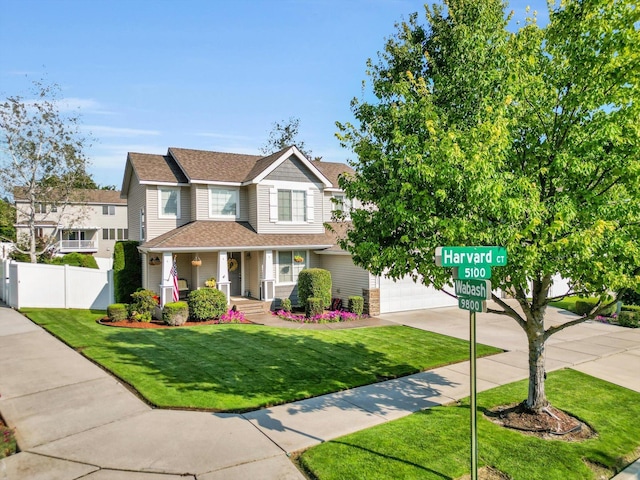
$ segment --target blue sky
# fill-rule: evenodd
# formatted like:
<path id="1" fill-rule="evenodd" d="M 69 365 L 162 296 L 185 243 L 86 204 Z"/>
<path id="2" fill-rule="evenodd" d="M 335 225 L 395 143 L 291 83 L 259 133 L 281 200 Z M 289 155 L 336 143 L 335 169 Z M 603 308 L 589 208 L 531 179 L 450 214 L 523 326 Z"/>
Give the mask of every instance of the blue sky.
<path id="1" fill-rule="evenodd" d="M 86 150 L 91 162 L 90 171 L 99 185 L 113 184 L 120 188 L 127 151 L 164 154 L 169 146 L 241 153 L 258 154 L 275 122 L 294 117 L 300 118 L 300 138 L 311 152 L 327 161 L 344 162 L 354 154 L 341 148 L 335 137 L 335 122 L 351 120 L 350 100 L 361 95 L 367 58 L 374 58 L 395 31 L 394 24 L 415 11 L 422 12 L 424 2 L 407 0 L 77 0 L 0 0 L 0 98 L 10 95 L 27 95 L 33 79 L 59 84 L 67 104 L 80 108 L 83 128 L 93 136 L 92 146 Z M 547 19 L 545 0 L 517 1 L 508 4 L 516 19 L 524 19 L 527 4 L 539 12 L 539 24 Z"/>

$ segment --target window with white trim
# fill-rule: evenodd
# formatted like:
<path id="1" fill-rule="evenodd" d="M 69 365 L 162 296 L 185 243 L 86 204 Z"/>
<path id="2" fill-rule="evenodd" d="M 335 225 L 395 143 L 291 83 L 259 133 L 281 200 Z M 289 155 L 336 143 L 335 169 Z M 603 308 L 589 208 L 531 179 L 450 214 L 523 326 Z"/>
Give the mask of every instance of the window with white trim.
<path id="1" fill-rule="evenodd" d="M 102 208 L 102 214 L 111 216 L 115 215 L 115 206 L 113 205 L 103 205 Z"/>
<path id="2" fill-rule="evenodd" d="M 338 213 L 343 214 L 344 218 L 349 218 L 349 212 L 351 208 L 351 201 L 343 194 L 333 194 L 333 206 L 332 211 Z"/>
<path id="3" fill-rule="evenodd" d="M 278 221 L 293 222 L 304 222 L 307 220 L 306 211 L 306 192 L 298 190 L 278 190 Z"/>
<path id="4" fill-rule="evenodd" d="M 228 189 L 216 187 L 209 187 L 209 216 L 217 218 L 227 218 L 234 219 L 238 217 L 238 189 Z"/>
<path id="5" fill-rule="evenodd" d="M 180 187 L 158 187 L 159 207 L 159 218 L 180 218 Z"/>
<path id="6" fill-rule="evenodd" d="M 305 268 L 307 264 L 307 251 L 278 251 L 278 284 L 297 283 L 299 272 Z"/>

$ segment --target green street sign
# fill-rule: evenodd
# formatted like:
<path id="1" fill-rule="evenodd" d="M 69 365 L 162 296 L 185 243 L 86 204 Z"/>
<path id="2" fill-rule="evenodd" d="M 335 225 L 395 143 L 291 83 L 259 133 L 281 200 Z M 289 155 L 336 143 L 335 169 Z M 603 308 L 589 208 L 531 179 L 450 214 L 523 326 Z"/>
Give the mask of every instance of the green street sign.
<path id="1" fill-rule="evenodd" d="M 482 300 L 490 300 L 492 295 L 491 290 L 491 282 L 488 280 L 480 280 L 470 279 L 466 280 L 458 279 L 454 279 L 455 293 L 458 297 Z"/>
<path id="2" fill-rule="evenodd" d="M 486 264 L 484 265 L 466 265 L 458 267 L 454 267 L 453 271 L 453 275 L 454 279 L 461 279 L 465 280 L 472 279 L 491 279 L 491 267 Z"/>
<path id="3" fill-rule="evenodd" d="M 437 247 L 435 254 L 436 265 L 444 267 L 475 266 L 505 266 L 507 263 L 507 253 L 506 248 L 495 246 L 468 246 L 462 247 L 448 246 Z M 479 278 L 490 278 L 488 277 L 476 277 Z"/>
<path id="4" fill-rule="evenodd" d="M 460 309 L 467 310 L 471 312 L 486 312 L 487 309 L 485 300 L 482 300 L 470 298 L 464 298 L 460 297 L 458 300 L 458 306 Z"/>

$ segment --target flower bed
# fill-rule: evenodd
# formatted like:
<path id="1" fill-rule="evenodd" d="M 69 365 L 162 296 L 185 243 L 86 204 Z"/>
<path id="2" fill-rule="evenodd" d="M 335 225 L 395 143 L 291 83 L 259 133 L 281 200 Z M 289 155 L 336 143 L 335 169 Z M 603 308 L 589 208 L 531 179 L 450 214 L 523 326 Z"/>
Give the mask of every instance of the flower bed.
<path id="1" fill-rule="evenodd" d="M 251 324 L 254 322 L 247 320 L 243 312 L 230 310 L 222 315 L 221 315 L 219 319 L 213 319 L 202 321 L 188 321 L 179 327 L 187 327 L 207 325 L 228 324 Z M 129 319 L 117 321 L 110 321 L 108 317 L 107 317 L 97 321 L 103 325 L 117 327 L 140 328 L 144 329 L 155 328 L 178 328 L 159 321 L 141 322 L 135 320 Z"/>
<path id="2" fill-rule="evenodd" d="M 321 314 L 307 317 L 303 314 L 296 314 L 282 310 L 273 311 L 273 315 L 274 315 L 285 320 L 302 323 L 333 323 L 357 320 L 363 318 L 367 318 L 367 315 L 360 315 L 345 311 L 340 310 L 332 311 L 326 311 Z"/>

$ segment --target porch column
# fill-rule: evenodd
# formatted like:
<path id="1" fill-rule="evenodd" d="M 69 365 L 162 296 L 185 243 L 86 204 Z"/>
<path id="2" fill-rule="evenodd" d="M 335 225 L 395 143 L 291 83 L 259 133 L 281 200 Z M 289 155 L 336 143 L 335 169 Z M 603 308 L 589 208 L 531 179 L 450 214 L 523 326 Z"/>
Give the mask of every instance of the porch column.
<path id="1" fill-rule="evenodd" d="M 273 277 L 273 250 L 265 250 L 263 257 L 261 287 L 261 300 L 268 301 L 273 300 L 275 296 L 275 280 Z"/>
<path id="2" fill-rule="evenodd" d="M 228 304 L 230 300 L 230 281 L 228 271 L 228 257 L 226 251 L 219 251 L 218 255 L 217 288 L 225 294 Z"/>
<path id="3" fill-rule="evenodd" d="M 171 271 L 173 264 L 173 257 L 172 252 L 163 252 L 162 263 L 162 272 L 160 288 L 161 292 L 160 299 L 161 297 L 161 308 L 167 303 L 173 301 L 173 284 L 171 276 Z"/>

